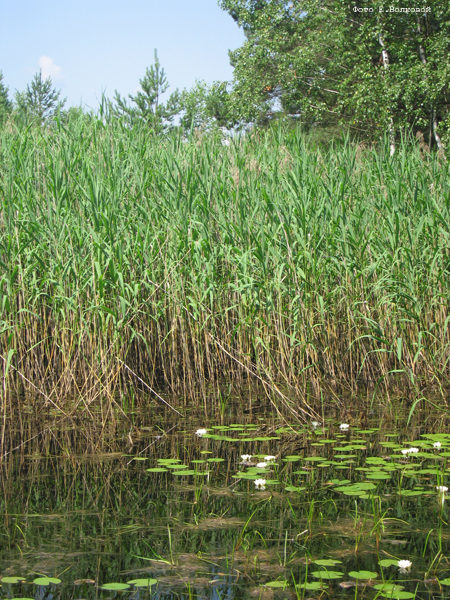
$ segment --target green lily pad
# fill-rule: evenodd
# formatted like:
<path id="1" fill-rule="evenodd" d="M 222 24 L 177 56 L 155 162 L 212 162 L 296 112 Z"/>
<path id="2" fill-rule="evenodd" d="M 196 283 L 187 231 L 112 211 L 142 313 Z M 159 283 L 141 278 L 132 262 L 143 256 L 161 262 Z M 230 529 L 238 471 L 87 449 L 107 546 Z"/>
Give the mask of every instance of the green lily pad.
<path id="1" fill-rule="evenodd" d="M 380 480 L 385 480 L 393 478 L 391 474 L 384 472 L 380 471 L 378 472 L 372 472 L 367 474 L 367 478 L 369 479 Z"/>
<path id="2" fill-rule="evenodd" d="M 380 592 L 380 595 L 393 600 L 409 600 L 415 598 L 415 594 L 410 592 L 406 592 L 401 590 L 397 590 L 396 589 L 392 590 L 389 590 Z"/>
<path id="3" fill-rule="evenodd" d="M 112 591 L 118 591 L 125 590 L 130 588 L 129 584 L 120 583 L 116 583 L 112 582 L 114 583 L 108 583 L 101 586 L 101 589 Z"/>
<path id="4" fill-rule="evenodd" d="M 135 579 L 127 582 L 127 584 L 133 585 L 136 587 L 149 587 L 156 584 L 158 580 L 154 579 Z"/>
<path id="5" fill-rule="evenodd" d="M 307 582 L 297 586 L 298 588 L 308 590 L 315 590 L 326 589 L 329 587 L 326 585 L 319 581 L 316 581 L 312 582 Z"/>
<path id="6" fill-rule="evenodd" d="M 1 578 L 1 583 L 14 584 L 24 581 L 26 581 L 26 579 L 21 577 L 11 576 L 6 576 Z"/>
<path id="7" fill-rule="evenodd" d="M 344 574 L 341 572 L 337 571 L 319 570 L 321 571 L 313 571 L 311 574 L 313 577 L 323 579 L 337 579 L 342 578 Z"/>
<path id="8" fill-rule="evenodd" d="M 390 583 L 388 582 L 382 582 L 384 583 L 377 584 L 373 586 L 375 590 L 389 591 L 393 590 L 400 591 L 404 589 L 404 586 L 399 585 Z"/>
<path id="9" fill-rule="evenodd" d="M 288 582 L 285 580 L 282 581 L 278 580 L 276 581 L 272 581 L 264 584 L 265 587 L 274 588 L 281 588 L 285 589 L 288 585 Z"/>
<path id="10" fill-rule="evenodd" d="M 283 489 L 288 492 L 298 492 L 302 491 L 306 489 L 305 487 L 288 486 Z"/>
<path id="11" fill-rule="evenodd" d="M 314 560 L 313 563 L 319 566 L 325 566 L 325 567 L 329 566 L 333 566 L 337 564 L 342 564 L 342 561 L 334 559 L 317 559 L 319 560 Z"/>
<path id="12" fill-rule="evenodd" d="M 390 559 L 383 559 L 378 562 L 379 565 L 383 567 L 398 566 L 398 560 Z"/>
<path id="13" fill-rule="evenodd" d="M 161 467 L 154 467 L 156 468 L 152 468 L 146 469 L 146 472 L 157 473 L 163 472 L 167 472 L 168 470 L 168 469 Z"/>
<path id="14" fill-rule="evenodd" d="M 47 586 L 51 584 L 57 584 L 61 583 L 61 580 L 57 578 L 47 577 L 41 577 L 34 580 L 33 581 L 34 584 L 41 586 Z"/>
<path id="15" fill-rule="evenodd" d="M 378 573 L 374 572 L 361 570 L 362 571 L 353 571 L 349 572 L 349 576 L 354 578 L 357 579 L 370 580 L 374 579 L 378 577 Z"/>

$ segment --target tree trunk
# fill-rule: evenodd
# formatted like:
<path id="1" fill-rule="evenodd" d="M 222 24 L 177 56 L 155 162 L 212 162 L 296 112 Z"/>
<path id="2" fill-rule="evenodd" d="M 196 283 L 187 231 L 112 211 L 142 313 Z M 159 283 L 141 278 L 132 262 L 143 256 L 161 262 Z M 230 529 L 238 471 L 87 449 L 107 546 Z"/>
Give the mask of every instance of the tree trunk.
<path id="1" fill-rule="evenodd" d="M 393 156 L 395 152 L 395 135 L 393 119 L 391 114 L 389 118 L 388 129 L 389 134 L 390 152 L 390 156 Z M 389 56 L 387 51 L 385 48 L 384 42 L 381 33 L 379 35 L 379 42 L 382 47 L 382 61 L 385 72 L 386 72 L 389 66 Z"/>
<path id="2" fill-rule="evenodd" d="M 430 134 L 432 131 L 437 146 L 439 150 L 443 152 L 444 148 L 440 137 L 437 131 L 437 123 L 436 112 L 433 105 L 431 108 L 430 121 Z M 427 64 L 426 52 L 422 44 L 419 44 L 419 54 L 423 65 L 426 66 Z M 418 33 L 421 34 L 420 22 L 418 18 Z M 430 136 L 430 148 L 431 146 L 431 134 Z"/>

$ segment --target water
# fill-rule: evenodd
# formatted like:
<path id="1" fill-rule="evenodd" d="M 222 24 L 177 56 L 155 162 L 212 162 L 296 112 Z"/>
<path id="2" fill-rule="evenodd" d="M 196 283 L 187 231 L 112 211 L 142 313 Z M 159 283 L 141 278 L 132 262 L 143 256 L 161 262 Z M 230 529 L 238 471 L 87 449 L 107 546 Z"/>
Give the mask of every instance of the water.
<path id="1" fill-rule="evenodd" d="M 132 429 L 127 421 L 112 421 L 101 438 L 84 423 L 48 426 L 38 436 L 6 457 L 2 473 L 0 573 L 3 578 L 0 598 L 110 598 L 118 594 L 126 598 L 254 598 L 365 597 L 419 598 L 448 596 L 450 581 L 448 512 L 445 495 L 435 488 L 449 484 L 450 435 L 433 430 L 433 426 L 396 429 L 378 418 L 363 428 L 356 423 L 343 431 L 334 419 L 318 427 L 283 422 L 273 415 L 234 417 L 228 425 L 197 419 L 167 421 L 161 414 L 134 414 Z M 124 584 L 136 580 L 155 580 L 150 587 L 130 587 L 123 591 L 101 589 L 107 584 Z M 60 578 L 61 583 L 32 582 L 43 576 Z M 411 568 L 401 572 L 398 560 L 411 560 Z M 5 583 L 4 577 L 25 578 L 23 583 Z M 207 428 L 206 436 L 195 435 L 198 428 Z M 382 587 L 387 582 L 396 586 L 393 591 Z M 417 452 L 401 453 L 408 448 L 418 448 Z M 276 457 L 273 461 L 263 461 L 268 454 Z M 252 455 L 243 465 L 242 454 Z M 266 480 L 256 488 L 255 481 Z"/>

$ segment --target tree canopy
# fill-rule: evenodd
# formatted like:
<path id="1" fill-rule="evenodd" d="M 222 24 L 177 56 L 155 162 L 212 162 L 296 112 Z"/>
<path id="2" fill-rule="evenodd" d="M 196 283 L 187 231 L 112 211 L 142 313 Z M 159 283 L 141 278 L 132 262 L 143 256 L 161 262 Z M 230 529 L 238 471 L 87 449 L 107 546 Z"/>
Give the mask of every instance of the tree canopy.
<path id="1" fill-rule="evenodd" d="M 3 82 L 3 74 L 0 70 L 0 127 L 5 120 L 7 116 L 12 110 L 12 103 L 8 97 L 8 87 L 5 86 Z"/>
<path id="2" fill-rule="evenodd" d="M 20 116 L 27 120 L 31 119 L 41 124 L 54 118 L 58 110 L 64 106 L 66 99 L 61 100 L 60 97 L 61 92 L 52 87 L 52 81 L 50 77 L 44 80 L 41 69 L 34 77 L 31 83 L 24 92 L 16 92 L 15 99 L 16 109 Z"/>
<path id="3" fill-rule="evenodd" d="M 265 123 L 278 114 L 296 115 L 309 125 L 337 123 L 372 137 L 387 129 L 397 133 L 402 129 L 412 127 L 427 133 L 439 147 L 441 136 L 448 137 L 450 132 L 450 4 L 432 0 L 420 9 L 404 9 L 402 0 L 394 0 L 387 5 L 381 0 L 291 0 L 219 0 L 219 4 L 243 29 L 247 38 L 243 46 L 229 53 L 234 72 L 232 103 L 243 120 Z"/>

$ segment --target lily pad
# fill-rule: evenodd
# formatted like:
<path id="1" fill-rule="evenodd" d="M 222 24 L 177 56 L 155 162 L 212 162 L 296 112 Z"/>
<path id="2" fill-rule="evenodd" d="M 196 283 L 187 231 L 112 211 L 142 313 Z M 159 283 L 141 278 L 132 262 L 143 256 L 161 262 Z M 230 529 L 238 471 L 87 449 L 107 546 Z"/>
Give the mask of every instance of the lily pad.
<path id="1" fill-rule="evenodd" d="M 21 577 L 9 576 L 10 577 L 6 576 L 1 578 L 1 583 L 14 584 L 24 581 L 26 581 L 26 579 Z"/>
<path id="2" fill-rule="evenodd" d="M 116 583 L 112 582 L 114 583 L 108 583 L 101 586 L 101 589 L 112 591 L 118 591 L 125 590 L 130 588 L 129 584 L 120 583 Z"/>
<path id="3" fill-rule="evenodd" d="M 415 594 L 410 592 L 406 592 L 401 590 L 397 590 L 396 589 L 392 590 L 389 590 L 380 592 L 380 595 L 393 600 L 409 600 L 415 598 Z"/>
<path id="4" fill-rule="evenodd" d="M 41 577 L 34 580 L 33 581 L 34 584 L 41 586 L 47 586 L 51 584 L 57 584 L 61 583 L 61 580 L 57 578 L 47 577 Z"/>
<path id="5" fill-rule="evenodd" d="M 288 585 L 288 582 L 285 580 L 281 581 L 279 580 L 275 580 L 277 581 L 272 581 L 264 584 L 265 587 L 274 588 L 281 588 L 285 589 Z"/>
<path id="6" fill-rule="evenodd" d="M 344 574 L 342 572 L 336 571 L 321 570 L 319 571 L 313 571 L 311 574 L 313 577 L 323 579 L 337 579 L 342 578 Z"/>
<path id="7" fill-rule="evenodd" d="M 341 564 L 343 562 L 342 561 L 334 559 L 321 559 L 317 560 L 314 560 L 313 563 L 319 566 L 333 566 L 337 564 Z"/>
<path id="8" fill-rule="evenodd" d="M 398 566 L 398 560 L 388 559 L 383 559 L 378 562 L 379 565 L 383 567 Z"/>
<path id="9" fill-rule="evenodd" d="M 136 587 L 149 587 L 156 584 L 158 580 L 149 578 L 150 579 L 136 579 L 128 581 L 127 584 L 133 585 Z"/>
<path id="10" fill-rule="evenodd" d="M 349 576 L 354 578 L 357 579 L 370 580 L 375 579 L 378 577 L 378 573 L 374 572 L 361 570 L 362 571 L 353 571 L 349 572 Z"/>
<path id="11" fill-rule="evenodd" d="M 307 582 L 297 586 L 298 588 L 308 590 L 315 590 L 326 589 L 329 587 L 326 585 L 319 581 L 316 581 L 312 582 Z"/>
<path id="12" fill-rule="evenodd" d="M 146 469 L 146 472 L 157 473 L 163 472 L 167 472 L 168 470 L 168 469 L 161 467 L 154 467 L 156 468 L 152 468 Z"/>

